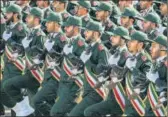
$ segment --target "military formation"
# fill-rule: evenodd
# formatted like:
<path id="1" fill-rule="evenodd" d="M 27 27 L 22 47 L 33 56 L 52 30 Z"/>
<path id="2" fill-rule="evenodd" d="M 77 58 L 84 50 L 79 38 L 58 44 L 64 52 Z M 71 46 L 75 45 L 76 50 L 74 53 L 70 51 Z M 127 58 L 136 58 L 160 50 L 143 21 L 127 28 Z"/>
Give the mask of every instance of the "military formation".
<path id="1" fill-rule="evenodd" d="M 137 1 L 129 0 L 108 0 L 104 1 L 66 0 L 19 0 L 15 1 L 1 1 L 1 12 L 0 49 L 0 57 L 1 61 L 0 68 L 0 91 L 1 95 L 0 100 L 0 115 L 5 115 L 5 108 L 10 109 L 12 116 L 103 116 L 168 116 L 167 97 L 167 73 L 168 63 L 167 52 L 168 48 L 167 39 L 167 22 L 168 6 L 166 0 L 141 0 Z"/>

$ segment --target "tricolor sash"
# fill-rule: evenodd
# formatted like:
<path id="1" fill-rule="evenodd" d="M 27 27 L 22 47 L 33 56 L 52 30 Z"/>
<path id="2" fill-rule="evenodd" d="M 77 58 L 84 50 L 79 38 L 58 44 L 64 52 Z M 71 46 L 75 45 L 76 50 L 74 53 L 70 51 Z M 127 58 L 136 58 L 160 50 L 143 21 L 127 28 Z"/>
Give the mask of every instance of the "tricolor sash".
<path id="1" fill-rule="evenodd" d="M 17 68 L 23 72 L 25 68 L 25 60 L 21 57 L 19 57 L 15 60 L 11 62 L 17 67 Z M 5 53 L 8 59 L 11 60 L 12 60 L 13 56 L 12 57 L 13 52 L 12 48 L 10 48 L 7 44 L 5 47 Z"/>
<path id="2" fill-rule="evenodd" d="M 114 88 L 112 88 L 115 98 L 119 105 L 122 110 L 123 112 L 125 108 L 125 92 L 123 87 L 121 83 L 119 82 L 117 82 Z"/>
<path id="3" fill-rule="evenodd" d="M 58 81 L 60 80 L 60 69 L 57 67 L 56 67 L 51 71 L 50 72 L 54 78 Z M 50 62 L 48 58 L 48 54 L 46 57 L 46 65 L 49 66 L 50 64 L 49 65 Z"/>
<path id="4" fill-rule="evenodd" d="M 87 81 L 93 89 L 95 89 L 98 94 L 104 99 L 106 99 L 107 95 L 105 88 L 104 89 L 101 85 L 101 87 L 96 89 L 94 88 L 98 82 L 97 77 L 97 75 L 92 72 L 90 68 L 90 67 L 85 66 L 84 70 L 85 76 L 87 80 Z"/>
<path id="5" fill-rule="evenodd" d="M 64 58 L 63 63 L 63 68 L 66 73 L 69 77 L 73 76 L 73 74 L 71 70 L 71 68 L 73 68 L 74 67 L 72 63 L 66 58 Z M 79 74 L 79 78 L 75 79 L 75 83 L 81 88 L 83 85 L 83 81 L 81 80 L 84 78 L 80 75 Z"/>
<path id="6" fill-rule="evenodd" d="M 145 114 L 145 107 L 146 107 L 143 100 L 142 100 L 140 96 L 135 96 L 135 98 L 131 99 L 130 98 L 131 103 L 136 111 L 137 111 L 140 116 L 144 116 Z M 131 83 L 131 73 L 128 73 L 126 79 L 126 91 L 129 98 L 133 93 L 135 93 L 133 89 L 134 89 Z"/>
<path id="7" fill-rule="evenodd" d="M 44 75 L 44 73 L 41 68 L 37 67 L 39 68 L 30 70 L 35 79 L 40 83 L 42 83 Z M 29 58 L 26 54 L 26 63 L 30 69 L 33 65 L 33 62 L 30 57 Z"/>
<path id="8" fill-rule="evenodd" d="M 158 97 L 159 97 L 156 91 L 156 89 L 154 85 L 152 84 L 154 83 L 150 83 L 148 89 L 148 94 L 147 95 L 151 106 L 153 111 L 156 116 L 166 116 L 166 109 L 162 103 L 161 105 L 158 109 L 156 106 L 158 105 Z"/>

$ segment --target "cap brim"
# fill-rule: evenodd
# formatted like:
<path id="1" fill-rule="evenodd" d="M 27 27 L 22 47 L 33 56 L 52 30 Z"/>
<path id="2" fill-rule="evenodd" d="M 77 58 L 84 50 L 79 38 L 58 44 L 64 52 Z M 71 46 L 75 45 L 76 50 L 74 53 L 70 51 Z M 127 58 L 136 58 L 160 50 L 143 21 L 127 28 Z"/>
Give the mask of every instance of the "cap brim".
<path id="1" fill-rule="evenodd" d="M 123 36 L 123 38 L 127 40 L 131 40 L 131 37 L 129 36 Z"/>
<path id="2" fill-rule="evenodd" d="M 94 7 L 90 9 L 92 9 L 92 10 L 96 11 L 100 11 L 103 10 L 97 7 Z"/>

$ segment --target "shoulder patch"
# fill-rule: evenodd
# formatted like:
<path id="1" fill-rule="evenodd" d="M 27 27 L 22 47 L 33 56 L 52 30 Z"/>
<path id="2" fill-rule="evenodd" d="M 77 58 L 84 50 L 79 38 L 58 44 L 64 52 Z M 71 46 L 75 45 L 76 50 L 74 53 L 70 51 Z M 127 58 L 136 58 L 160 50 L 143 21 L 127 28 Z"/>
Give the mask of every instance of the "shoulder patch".
<path id="1" fill-rule="evenodd" d="M 142 56 L 141 58 L 144 62 L 145 60 L 146 62 L 147 58 L 146 56 Z"/>
<path id="2" fill-rule="evenodd" d="M 35 34 L 38 36 L 42 35 L 41 34 L 41 32 L 39 31 Z"/>
<path id="3" fill-rule="evenodd" d="M 69 14 L 68 13 L 64 13 L 63 16 L 65 18 L 69 17 Z"/>
<path id="4" fill-rule="evenodd" d="M 100 43 L 98 47 L 99 51 L 102 51 L 104 48 L 105 47 L 101 44 Z"/>
<path id="5" fill-rule="evenodd" d="M 124 56 L 126 59 L 129 55 L 129 53 L 128 52 L 124 52 Z"/>
<path id="6" fill-rule="evenodd" d="M 64 35 L 60 35 L 60 40 L 63 41 L 61 42 L 66 41 L 66 37 Z"/>
<path id="7" fill-rule="evenodd" d="M 23 26 L 21 25 L 18 26 L 18 31 L 22 31 L 23 30 Z"/>
<path id="8" fill-rule="evenodd" d="M 111 27 L 113 26 L 112 22 L 108 22 L 108 25 L 106 26 Z"/>
<path id="9" fill-rule="evenodd" d="M 80 47 L 84 45 L 84 42 L 82 40 L 78 40 L 78 46 L 80 46 Z"/>
<path id="10" fill-rule="evenodd" d="M 165 66 L 168 67 L 168 61 L 167 59 L 164 63 Z"/>
<path id="11" fill-rule="evenodd" d="M 85 16 L 87 17 L 84 17 L 84 21 L 87 21 L 85 22 L 89 21 L 89 17 Z"/>

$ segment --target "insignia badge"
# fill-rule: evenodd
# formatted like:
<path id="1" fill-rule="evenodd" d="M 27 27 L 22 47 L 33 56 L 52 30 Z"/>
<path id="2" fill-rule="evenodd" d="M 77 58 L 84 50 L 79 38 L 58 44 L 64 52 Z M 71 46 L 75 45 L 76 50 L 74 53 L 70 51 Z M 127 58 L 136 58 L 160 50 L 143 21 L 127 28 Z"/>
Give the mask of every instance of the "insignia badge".
<path id="1" fill-rule="evenodd" d="M 143 56 L 141 57 L 143 61 L 146 61 L 147 57 L 146 59 L 146 56 Z"/>
<path id="2" fill-rule="evenodd" d="M 84 45 L 84 42 L 82 40 L 78 40 L 78 44 L 80 47 Z"/>
<path id="3" fill-rule="evenodd" d="M 63 15 L 65 19 L 66 18 L 69 16 L 68 13 L 66 13 Z"/>
<path id="4" fill-rule="evenodd" d="M 35 34 L 38 36 L 42 35 L 41 34 L 39 31 Z"/>
<path id="5" fill-rule="evenodd" d="M 60 39 L 61 41 L 65 41 L 66 39 L 66 37 L 62 35 L 61 34 Z"/>
<path id="6" fill-rule="evenodd" d="M 5 23 L 5 19 L 3 18 L 1 18 L 1 22 L 0 23 L 3 24 Z"/>
<path id="7" fill-rule="evenodd" d="M 168 66 L 168 62 L 167 59 L 164 63 L 167 68 Z"/>
<path id="8" fill-rule="evenodd" d="M 125 59 L 126 58 L 129 56 L 128 52 L 125 52 L 124 55 Z"/>
<path id="9" fill-rule="evenodd" d="M 19 32 L 20 31 L 24 29 L 23 28 L 20 24 L 18 27 Z"/>
<path id="10" fill-rule="evenodd" d="M 108 27 L 112 27 L 113 23 L 112 25 L 112 22 L 108 22 Z"/>
<path id="11" fill-rule="evenodd" d="M 101 43 L 98 47 L 99 51 L 101 51 L 105 48 L 104 47 Z"/>
<path id="12" fill-rule="evenodd" d="M 89 21 L 89 17 L 88 19 L 87 15 L 84 19 L 85 21 Z"/>

